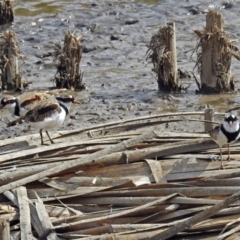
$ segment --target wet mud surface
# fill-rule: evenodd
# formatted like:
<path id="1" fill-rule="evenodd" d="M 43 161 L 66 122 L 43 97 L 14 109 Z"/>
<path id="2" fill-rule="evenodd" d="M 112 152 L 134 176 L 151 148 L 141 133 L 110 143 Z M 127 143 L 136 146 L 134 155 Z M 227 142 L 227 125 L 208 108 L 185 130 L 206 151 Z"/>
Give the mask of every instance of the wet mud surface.
<path id="1" fill-rule="evenodd" d="M 224 2 L 216 1 L 216 5 L 211 1 L 196 1 L 192 0 L 186 1 L 113 1 L 77 1 L 46 1 L 20 0 L 14 2 L 15 20 L 12 29 L 16 32 L 20 49 L 24 56 L 24 63 L 20 61 L 23 79 L 32 82 L 28 90 L 46 90 L 54 86 L 53 80 L 56 72 L 51 54 L 54 50 L 56 42 L 62 44 L 66 31 L 70 30 L 77 35 L 82 35 L 83 52 L 81 64 L 81 69 L 84 73 L 83 81 L 86 85 L 87 90 L 72 94 L 83 103 L 79 106 L 73 106 L 71 113 L 74 119 L 68 118 L 61 129 L 74 129 L 116 120 L 126 119 L 160 113 L 194 111 L 202 111 L 209 104 L 214 106 L 217 111 L 223 112 L 230 107 L 238 106 L 239 100 L 238 92 L 229 94 L 205 96 L 194 94 L 197 87 L 193 78 L 182 79 L 182 85 L 190 87 L 186 93 L 172 94 L 163 94 L 158 91 L 156 79 L 152 70 L 152 64 L 145 59 L 148 44 L 152 35 L 158 31 L 159 27 L 172 20 L 176 23 L 178 66 L 182 71 L 192 71 L 194 67 L 196 58 L 191 51 L 196 47 L 197 39 L 193 32 L 197 29 L 202 29 L 205 25 L 205 13 L 210 9 L 214 8 L 223 14 L 225 21 L 225 28 L 231 35 L 232 39 L 239 39 L 240 33 L 238 26 L 240 22 L 240 18 L 237 18 L 240 8 L 240 3 L 233 1 Z M 4 139 L 13 136 L 35 132 L 34 130 L 27 133 L 23 132 L 24 126 L 20 125 L 14 128 L 6 128 L 6 123 L 13 118 L 7 111 L 3 110 L 0 113 L 0 138 Z M 235 76 L 236 89 L 240 87 L 240 78 L 239 63 L 234 60 L 232 65 Z M 172 124 L 173 129 L 189 132 L 188 124 L 184 124 L 180 127 L 179 123 Z M 5 93 L 0 93 L 1 99 Z"/>

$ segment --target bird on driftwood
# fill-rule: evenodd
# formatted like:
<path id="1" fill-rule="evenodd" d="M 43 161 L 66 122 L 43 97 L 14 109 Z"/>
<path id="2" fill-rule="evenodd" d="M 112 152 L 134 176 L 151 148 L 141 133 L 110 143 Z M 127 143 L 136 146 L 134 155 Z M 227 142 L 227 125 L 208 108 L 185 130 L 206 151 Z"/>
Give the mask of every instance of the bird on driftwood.
<path id="1" fill-rule="evenodd" d="M 221 164 L 220 169 L 224 169 L 224 167 L 222 159 L 222 148 L 224 145 L 228 145 L 228 156 L 227 160 L 229 161 L 231 160 L 230 155 L 230 144 L 231 144 L 238 140 L 240 136 L 240 123 L 237 117 L 232 113 L 227 113 L 221 125 L 217 126 L 211 130 L 210 131 L 209 133 L 211 138 L 219 145 L 220 151 Z"/>

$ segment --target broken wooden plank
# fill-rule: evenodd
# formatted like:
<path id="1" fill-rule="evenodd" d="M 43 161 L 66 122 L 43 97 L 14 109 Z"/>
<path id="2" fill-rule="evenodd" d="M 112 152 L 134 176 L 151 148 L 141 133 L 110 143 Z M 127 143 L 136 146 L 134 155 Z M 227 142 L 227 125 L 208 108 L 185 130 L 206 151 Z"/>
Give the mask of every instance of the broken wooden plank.
<path id="1" fill-rule="evenodd" d="M 29 200 L 27 196 L 27 192 L 25 187 L 21 186 L 16 189 L 18 201 L 18 203 L 20 214 L 20 221 L 21 235 L 21 239 L 32 240 L 34 239 L 31 229 L 31 222 L 29 204 Z"/>
<path id="2" fill-rule="evenodd" d="M 38 216 L 40 220 L 41 226 L 42 224 L 43 233 L 40 237 L 40 239 L 55 240 L 59 239 L 58 238 L 54 230 L 53 231 L 53 226 L 51 222 L 45 207 L 42 201 L 39 197 L 40 196 L 36 195 L 37 199 L 37 200 L 35 203 Z"/>
<path id="3" fill-rule="evenodd" d="M 9 240 L 10 238 L 10 228 L 9 221 L 7 220 L 5 221 L 0 221 L 0 240 Z"/>

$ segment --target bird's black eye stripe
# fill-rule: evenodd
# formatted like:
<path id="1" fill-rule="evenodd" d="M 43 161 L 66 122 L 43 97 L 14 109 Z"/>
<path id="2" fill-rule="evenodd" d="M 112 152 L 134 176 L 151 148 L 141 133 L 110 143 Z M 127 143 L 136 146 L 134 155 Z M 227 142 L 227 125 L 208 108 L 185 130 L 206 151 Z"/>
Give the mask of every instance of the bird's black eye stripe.
<path id="1" fill-rule="evenodd" d="M 8 105 L 6 104 L 11 104 L 17 102 L 17 100 L 15 99 L 6 100 L 4 97 L 1 101 L 1 104 L 4 106 Z"/>
<path id="2" fill-rule="evenodd" d="M 5 106 L 6 104 L 4 97 L 1 101 L 1 105 Z"/>
<path id="3" fill-rule="evenodd" d="M 226 116 L 225 121 L 234 121 L 238 120 L 236 116 L 232 115 L 231 115 L 227 117 Z"/>

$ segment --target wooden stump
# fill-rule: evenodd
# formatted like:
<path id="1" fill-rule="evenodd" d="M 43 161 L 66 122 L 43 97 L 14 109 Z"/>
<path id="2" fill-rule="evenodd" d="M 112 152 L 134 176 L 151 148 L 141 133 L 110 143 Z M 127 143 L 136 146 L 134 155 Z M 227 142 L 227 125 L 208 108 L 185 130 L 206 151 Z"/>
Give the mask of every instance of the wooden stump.
<path id="1" fill-rule="evenodd" d="M 223 31 L 223 19 L 221 14 L 214 11 L 210 11 L 206 16 L 206 26 L 204 30 L 196 30 L 194 31 L 200 39 L 197 48 L 198 59 L 197 63 L 198 69 L 200 73 L 201 83 L 199 83 L 201 93 L 216 93 L 234 91 L 234 82 L 233 75 L 231 71 L 231 60 L 232 56 L 239 60 L 240 60 L 238 48 L 234 45 L 232 40 L 228 38 L 227 34 Z"/>
<path id="2" fill-rule="evenodd" d="M 175 22 L 169 22 L 166 26 L 160 27 L 159 32 L 151 38 L 150 46 L 147 52 L 147 58 L 151 59 L 154 67 L 153 71 L 157 74 L 158 87 L 160 91 L 169 92 L 176 91 L 180 90 L 179 83 L 178 71 L 177 66 L 176 41 L 175 30 Z"/>
<path id="3" fill-rule="evenodd" d="M 76 37 L 68 31 L 65 36 L 64 45 L 64 46 L 57 51 L 55 52 L 54 61 L 56 65 L 57 69 L 57 72 L 55 76 L 55 83 L 57 88 L 65 88 L 73 90 L 80 90 L 85 89 L 85 84 L 82 82 L 83 74 L 80 70 L 80 63 L 82 55 L 82 46 L 79 41 L 81 37 L 78 38 Z"/>
<path id="4" fill-rule="evenodd" d="M 22 86 L 21 77 L 20 75 L 18 61 L 19 58 L 22 58 L 22 56 L 19 49 L 16 36 L 14 32 L 12 31 L 6 31 L 1 34 L 0 33 L 0 38 L 2 38 L 2 40 L 0 44 L 0 68 L 2 73 L 1 77 L 2 87 L 3 90 L 12 90 L 23 87 Z"/>
<path id="5" fill-rule="evenodd" d="M 13 22 L 14 20 L 14 15 L 13 11 L 12 2 L 11 0 L 3 0 L 5 1 L 0 1 L 0 25 L 2 25 Z"/>

